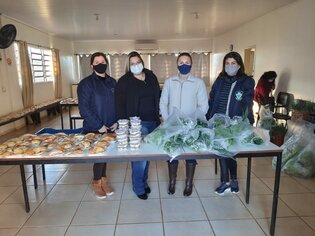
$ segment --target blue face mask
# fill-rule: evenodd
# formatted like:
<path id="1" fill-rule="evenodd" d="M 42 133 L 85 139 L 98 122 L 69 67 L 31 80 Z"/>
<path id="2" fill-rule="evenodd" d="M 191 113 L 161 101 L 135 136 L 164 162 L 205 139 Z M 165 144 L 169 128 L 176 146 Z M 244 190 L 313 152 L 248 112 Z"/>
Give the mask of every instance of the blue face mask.
<path id="1" fill-rule="evenodd" d="M 180 73 L 180 74 L 185 75 L 189 73 L 191 69 L 192 66 L 187 64 L 183 64 L 179 66 L 178 65 L 178 69 Z"/>
<path id="2" fill-rule="evenodd" d="M 225 72 L 230 76 L 235 76 L 237 73 L 240 67 L 239 65 L 235 64 L 231 64 L 229 65 L 225 65 Z"/>

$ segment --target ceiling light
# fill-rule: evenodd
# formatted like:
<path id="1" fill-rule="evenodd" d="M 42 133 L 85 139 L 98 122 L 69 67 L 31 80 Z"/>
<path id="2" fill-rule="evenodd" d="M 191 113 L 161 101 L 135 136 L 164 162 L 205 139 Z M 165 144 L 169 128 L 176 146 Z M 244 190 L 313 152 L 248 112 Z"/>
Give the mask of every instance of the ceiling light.
<path id="1" fill-rule="evenodd" d="M 97 22 L 99 19 L 99 14 L 98 13 L 94 13 L 95 19 Z"/>
<path id="2" fill-rule="evenodd" d="M 195 19 L 199 19 L 199 13 L 197 12 L 192 12 L 191 14 L 193 15 Z"/>

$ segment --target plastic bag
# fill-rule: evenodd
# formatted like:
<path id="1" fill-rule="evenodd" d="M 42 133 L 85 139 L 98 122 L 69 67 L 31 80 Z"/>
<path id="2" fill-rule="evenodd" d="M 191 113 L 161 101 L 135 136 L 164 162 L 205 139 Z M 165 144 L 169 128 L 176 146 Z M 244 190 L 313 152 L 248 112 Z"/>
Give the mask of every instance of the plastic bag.
<path id="1" fill-rule="evenodd" d="M 269 105 L 265 105 L 264 107 L 263 104 L 260 108 L 259 113 L 259 120 L 257 126 L 258 127 L 268 130 L 272 129 L 271 128 L 275 123 L 275 118 L 274 120 L 273 115 L 269 107 Z"/>
<path id="2" fill-rule="evenodd" d="M 288 131 L 285 137 L 285 143 L 281 146 L 285 149 L 282 154 L 282 161 L 281 165 L 284 172 L 291 175 L 307 178 L 315 176 L 315 137 L 314 133 L 315 125 L 303 120 L 297 121 L 288 121 Z M 273 166 L 275 166 L 276 158 L 273 158 Z"/>

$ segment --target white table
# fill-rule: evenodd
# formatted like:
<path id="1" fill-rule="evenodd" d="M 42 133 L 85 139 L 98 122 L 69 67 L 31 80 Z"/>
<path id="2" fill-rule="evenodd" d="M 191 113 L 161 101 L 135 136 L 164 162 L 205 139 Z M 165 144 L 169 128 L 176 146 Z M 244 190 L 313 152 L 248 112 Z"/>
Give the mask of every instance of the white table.
<path id="1" fill-rule="evenodd" d="M 122 151 L 118 151 L 115 143 L 112 143 L 104 154 L 84 154 L 72 155 L 50 156 L 26 156 L 18 155 L 14 156 L 0 157 L 0 165 L 20 165 L 20 170 L 22 183 L 25 203 L 26 212 L 30 211 L 25 174 L 24 165 L 49 164 L 80 163 L 94 163 L 115 162 L 138 161 L 167 160 L 171 159 L 163 150 L 151 144 L 144 143 L 139 150 L 131 151 L 132 150 Z M 269 143 L 264 145 L 258 146 L 249 145 L 241 150 L 235 157 L 238 158 L 248 158 L 246 189 L 246 203 L 249 203 L 250 182 L 251 170 L 251 158 L 260 158 L 277 156 L 277 159 L 275 173 L 275 178 L 273 196 L 272 214 L 271 217 L 270 234 L 273 236 L 275 231 L 275 227 L 277 211 L 279 189 L 280 183 L 282 155 L 282 149 L 271 143 Z M 187 150 L 188 152 L 177 157 L 177 159 L 211 159 L 222 158 L 212 153 L 197 153 Z"/>

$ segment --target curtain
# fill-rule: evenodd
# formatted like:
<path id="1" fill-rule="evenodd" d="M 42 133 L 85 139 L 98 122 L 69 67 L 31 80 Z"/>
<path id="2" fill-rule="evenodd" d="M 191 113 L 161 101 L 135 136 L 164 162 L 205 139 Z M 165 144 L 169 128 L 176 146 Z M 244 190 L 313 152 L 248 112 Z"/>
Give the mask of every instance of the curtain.
<path id="1" fill-rule="evenodd" d="M 178 71 L 177 70 L 177 61 L 176 63 L 177 58 L 175 54 L 171 53 L 173 54 L 159 54 L 151 55 L 151 70 L 154 72 L 158 79 L 159 83 L 163 84 L 165 80 L 171 76 L 176 75 Z"/>
<path id="2" fill-rule="evenodd" d="M 81 80 L 88 76 L 92 73 L 92 68 L 91 70 L 90 63 L 91 55 L 82 55 L 78 56 L 79 58 L 79 64 L 80 74 L 80 78 Z"/>
<path id="3" fill-rule="evenodd" d="M 53 55 L 53 59 L 54 77 L 54 88 L 55 98 L 61 98 L 62 96 L 62 79 L 61 74 L 60 63 L 59 50 L 57 49 L 52 49 Z"/>
<path id="4" fill-rule="evenodd" d="M 191 54 L 193 63 L 192 70 L 192 74 L 197 77 L 202 79 L 205 83 L 206 86 L 210 86 L 210 55 L 208 52 L 207 54 L 203 53 L 193 53 Z"/>
<path id="5" fill-rule="evenodd" d="M 121 77 L 126 73 L 126 68 L 128 60 L 128 55 L 126 54 L 115 54 L 113 55 L 109 55 L 109 75 L 115 79 L 117 80 Z"/>
<path id="6" fill-rule="evenodd" d="M 34 89 L 32 73 L 30 61 L 28 51 L 28 47 L 26 42 L 24 41 L 19 41 L 17 42 L 19 49 L 21 70 L 22 86 L 22 94 L 23 104 L 24 108 L 27 108 L 33 105 L 34 105 Z"/>

